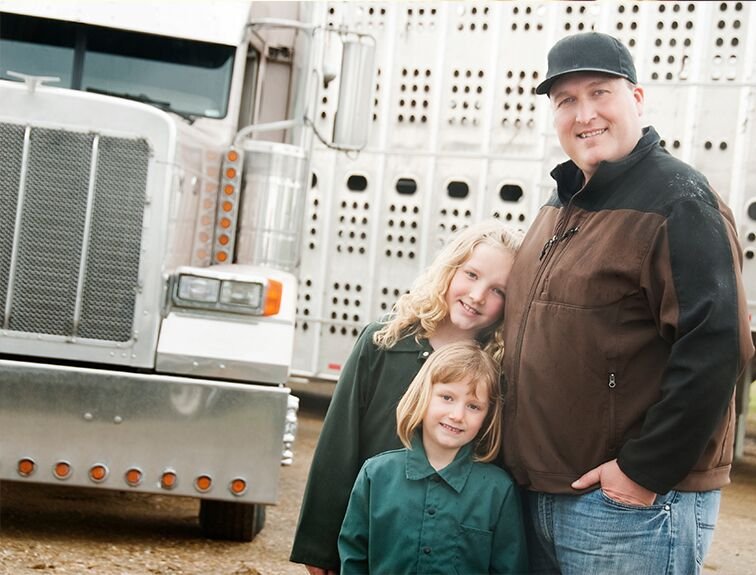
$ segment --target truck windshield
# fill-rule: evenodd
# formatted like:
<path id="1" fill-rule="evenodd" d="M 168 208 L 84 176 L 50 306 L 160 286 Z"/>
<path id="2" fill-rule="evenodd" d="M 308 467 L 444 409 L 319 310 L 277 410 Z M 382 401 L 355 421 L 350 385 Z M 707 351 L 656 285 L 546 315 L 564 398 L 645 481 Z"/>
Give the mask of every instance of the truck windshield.
<path id="1" fill-rule="evenodd" d="M 231 46 L 148 34 L 8 13 L 0 13 L 0 79 L 12 79 L 8 71 L 39 76 L 57 76 L 61 81 L 52 85 L 78 90 L 109 94 L 148 103 L 184 116 L 221 118 L 226 116 L 235 49 Z"/>

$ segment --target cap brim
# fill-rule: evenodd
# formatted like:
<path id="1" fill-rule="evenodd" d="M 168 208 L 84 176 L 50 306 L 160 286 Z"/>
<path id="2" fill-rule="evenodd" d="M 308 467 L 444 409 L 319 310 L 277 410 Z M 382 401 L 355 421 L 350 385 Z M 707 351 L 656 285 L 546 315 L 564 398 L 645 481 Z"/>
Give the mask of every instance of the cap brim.
<path id="1" fill-rule="evenodd" d="M 548 78 L 537 86 L 535 92 L 538 95 L 548 95 L 549 92 L 553 83 L 565 76 L 575 73 L 584 72 L 591 72 L 600 73 L 616 77 L 624 78 L 630 80 L 629 76 L 622 74 L 618 74 L 617 72 L 609 70 L 596 68 L 581 68 L 578 69 L 566 71 Z"/>

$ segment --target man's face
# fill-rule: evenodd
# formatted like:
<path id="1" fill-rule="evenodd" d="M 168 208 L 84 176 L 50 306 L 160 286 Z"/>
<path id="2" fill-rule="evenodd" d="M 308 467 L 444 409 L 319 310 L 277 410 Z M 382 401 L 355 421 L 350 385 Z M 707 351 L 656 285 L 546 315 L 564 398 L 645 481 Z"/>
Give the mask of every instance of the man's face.
<path id="1" fill-rule="evenodd" d="M 554 125 L 562 148 L 583 172 L 587 181 L 592 177 L 601 161 L 616 161 L 628 155 L 633 149 L 642 135 L 641 117 L 644 97 L 642 88 L 633 86 L 624 79 L 597 73 L 583 72 L 569 74 L 554 83 L 549 93 L 554 115 Z"/>

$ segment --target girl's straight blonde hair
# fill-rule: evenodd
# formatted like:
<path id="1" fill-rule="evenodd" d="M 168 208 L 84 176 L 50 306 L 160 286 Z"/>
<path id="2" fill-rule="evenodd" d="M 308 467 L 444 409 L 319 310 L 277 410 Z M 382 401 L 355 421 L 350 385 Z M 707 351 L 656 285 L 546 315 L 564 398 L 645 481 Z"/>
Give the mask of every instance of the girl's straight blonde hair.
<path id="1" fill-rule="evenodd" d="M 524 233 L 495 219 L 488 219 L 470 226 L 456 234 L 437 255 L 431 264 L 417 279 L 408 293 L 401 296 L 394 305 L 391 314 L 382 328 L 374 334 L 374 343 L 381 348 L 389 348 L 402 338 L 413 334 L 416 338 L 428 338 L 432 336 L 441 322 L 447 317 L 449 311 L 446 301 L 446 294 L 456 270 L 467 261 L 476 247 L 482 243 L 516 253 L 521 243 Z M 499 363 L 503 358 L 504 336 L 501 320 L 480 334 L 478 338 L 486 351 Z"/>
<path id="2" fill-rule="evenodd" d="M 398 434 L 401 441 L 407 448 L 411 448 L 411 439 L 416 429 L 420 427 L 431 400 L 433 384 L 444 383 L 469 382 L 473 389 L 474 395 L 479 396 L 479 391 L 483 389 L 488 393 L 488 411 L 478 435 L 474 440 L 474 457 L 476 461 L 487 462 L 493 461 L 498 454 L 501 443 L 502 405 L 502 393 L 500 383 L 500 372 L 492 357 L 474 341 L 462 341 L 443 346 L 431 355 L 422 367 L 399 402 L 396 413 Z"/>

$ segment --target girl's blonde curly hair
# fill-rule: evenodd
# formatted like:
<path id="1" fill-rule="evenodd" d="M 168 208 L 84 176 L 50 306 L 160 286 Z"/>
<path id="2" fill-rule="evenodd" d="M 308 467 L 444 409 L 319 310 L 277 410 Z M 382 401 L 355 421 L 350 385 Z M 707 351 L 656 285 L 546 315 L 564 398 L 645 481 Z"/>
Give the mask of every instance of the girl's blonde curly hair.
<path id="1" fill-rule="evenodd" d="M 485 244 L 515 253 L 522 242 L 523 232 L 494 219 L 487 219 L 458 232 L 442 249 L 430 265 L 416 280 L 408 293 L 401 296 L 394 305 L 391 313 L 382 328 L 374 334 L 374 343 L 381 348 L 390 348 L 403 338 L 412 335 L 417 339 L 431 337 L 449 312 L 446 300 L 446 295 L 455 271 L 467 260 L 478 245 Z M 478 340 L 486 351 L 500 364 L 503 357 L 504 347 L 503 321 L 499 321 L 479 334 Z"/>

